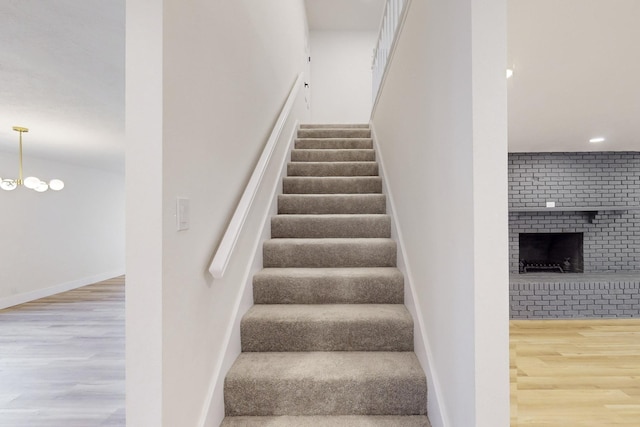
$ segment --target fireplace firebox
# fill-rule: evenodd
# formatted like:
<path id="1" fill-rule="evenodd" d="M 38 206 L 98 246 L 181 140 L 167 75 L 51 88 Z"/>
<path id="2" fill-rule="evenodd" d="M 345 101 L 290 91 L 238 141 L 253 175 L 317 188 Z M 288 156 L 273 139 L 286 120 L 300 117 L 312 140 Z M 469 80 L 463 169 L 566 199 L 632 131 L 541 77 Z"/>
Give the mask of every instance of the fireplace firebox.
<path id="1" fill-rule="evenodd" d="M 583 238 L 583 233 L 519 233 L 519 273 L 547 272 L 570 273 L 580 273 L 584 272 Z"/>

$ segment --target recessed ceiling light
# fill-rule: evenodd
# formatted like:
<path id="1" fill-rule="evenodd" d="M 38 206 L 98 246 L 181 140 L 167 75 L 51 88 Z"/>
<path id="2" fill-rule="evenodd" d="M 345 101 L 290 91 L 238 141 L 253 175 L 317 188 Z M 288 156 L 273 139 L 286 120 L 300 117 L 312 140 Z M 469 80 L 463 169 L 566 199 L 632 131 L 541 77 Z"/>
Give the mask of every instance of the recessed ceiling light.
<path id="1" fill-rule="evenodd" d="M 513 69 L 507 69 L 506 72 L 506 78 L 508 79 L 512 77 L 513 75 Z"/>
<path id="2" fill-rule="evenodd" d="M 592 138 L 588 141 L 591 143 L 598 143 L 606 141 L 604 137 L 594 137 L 596 138 Z"/>

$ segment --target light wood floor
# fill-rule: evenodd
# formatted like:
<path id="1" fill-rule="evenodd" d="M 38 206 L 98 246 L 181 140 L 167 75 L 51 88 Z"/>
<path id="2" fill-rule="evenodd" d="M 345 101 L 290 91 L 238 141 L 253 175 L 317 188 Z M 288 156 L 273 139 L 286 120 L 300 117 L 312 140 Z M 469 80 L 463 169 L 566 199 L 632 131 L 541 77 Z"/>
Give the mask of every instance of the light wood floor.
<path id="1" fill-rule="evenodd" d="M 0 311 L 0 427 L 86 427 L 125 426 L 125 367 L 124 278 L 121 277 Z"/>
<path id="2" fill-rule="evenodd" d="M 640 426 L 640 319 L 593 320 L 552 320 L 536 321 L 532 320 L 512 321 L 510 334 L 511 338 L 511 427 L 583 427 Z"/>
<path id="3" fill-rule="evenodd" d="M 124 278 L 120 277 L 41 300 L 0 311 L 0 427 L 125 427 Z M 511 321 L 511 387 L 512 427 L 585 427 L 640 426 L 640 319 L 614 320 Z"/>

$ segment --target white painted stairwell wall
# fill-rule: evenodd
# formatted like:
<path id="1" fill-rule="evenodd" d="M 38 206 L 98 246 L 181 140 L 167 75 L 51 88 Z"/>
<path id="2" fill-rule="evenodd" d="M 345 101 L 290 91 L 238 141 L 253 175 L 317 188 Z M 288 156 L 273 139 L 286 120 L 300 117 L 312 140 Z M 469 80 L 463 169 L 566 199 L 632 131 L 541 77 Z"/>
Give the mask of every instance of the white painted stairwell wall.
<path id="1" fill-rule="evenodd" d="M 504 72 L 506 57 L 506 0 L 475 1 L 469 0 L 413 0 L 372 119 L 407 266 L 411 273 L 408 278 L 414 289 L 415 303 L 423 321 L 427 349 L 416 349 L 430 377 L 429 414 L 433 427 L 507 427 L 509 422 L 508 285 L 506 87 Z"/>
<path id="2" fill-rule="evenodd" d="M 373 52 L 376 43 L 377 31 L 361 31 L 315 30 L 310 32 L 311 66 L 311 122 L 316 123 L 367 123 L 370 117 L 372 102 L 371 90 L 372 80 L 371 68 Z"/>
<path id="3" fill-rule="evenodd" d="M 207 269 L 293 83 L 305 66 L 306 19 L 302 0 L 205 2 L 198 0 L 128 0 L 127 5 L 127 397 L 127 427 L 196 427 L 206 414 L 207 426 L 217 426 L 224 415 L 221 395 L 209 402 L 213 376 L 225 357 L 225 339 L 228 327 L 233 322 L 262 218 L 250 214 L 223 279 L 213 280 Z M 176 232 L 175 208 L 178 196 L 190 199 L 190 229 Z M 303 98 L 294 113 L 302 121 L 309 121 Z M 256 203 L 265 206 L 272 201 L 260 193 Z"/>

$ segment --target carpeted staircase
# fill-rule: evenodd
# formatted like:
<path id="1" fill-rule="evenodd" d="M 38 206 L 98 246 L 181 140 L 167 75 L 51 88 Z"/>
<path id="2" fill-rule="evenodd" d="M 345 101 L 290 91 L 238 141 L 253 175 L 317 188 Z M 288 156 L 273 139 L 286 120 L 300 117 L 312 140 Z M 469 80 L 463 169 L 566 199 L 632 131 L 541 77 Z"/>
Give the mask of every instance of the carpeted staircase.
<path id="1" fill-rule="evenodd" d="M 254 277 L 254 304 L 241 321 L 242 353 L 228 373 L 224 387 L 226 416 L 222 427 L 282 426 L 293 427 L 318 426 L 347 426 L 424 427 L 430 425 L 426 416 L 427 390 L 425 375 L 413 351 L 413 320 L 404 305 L 403 275 L 396 267 L 396 243 L 390 239 L 390 225 L 369 129 L 367 125 L 301 125 L 278 202 L 278 215 L 271 220 L 272 239 L 264 243 L 263 254 L 264 269 Z"/>

